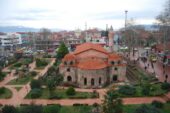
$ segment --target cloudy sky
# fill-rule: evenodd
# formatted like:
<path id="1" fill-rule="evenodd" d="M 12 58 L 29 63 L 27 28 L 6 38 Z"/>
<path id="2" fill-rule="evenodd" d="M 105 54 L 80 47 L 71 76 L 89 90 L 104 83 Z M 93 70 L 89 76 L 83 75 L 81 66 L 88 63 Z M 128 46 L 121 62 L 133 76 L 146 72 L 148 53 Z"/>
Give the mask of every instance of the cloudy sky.
<path id="1" fill-rule="evenodd" d="M 77 28 L 85 29 L 85 22 L 87 22 L 87 27 L 90 28 L 96 27 L 104 29 L 106 25 L 112 25 L 114 29 L 117 29 L 124 26 L 125 10 L 128 10 L 128 19 L 134 18 L 136 24 L 151 24 L 155 22 L 155 18 L 162 10 L 166 0 L 0 0 L 0 26 L 24 26 L 38 28 L 46 27 L 49 28 L 58 28 L 62 29 L 73 30 Z"/>

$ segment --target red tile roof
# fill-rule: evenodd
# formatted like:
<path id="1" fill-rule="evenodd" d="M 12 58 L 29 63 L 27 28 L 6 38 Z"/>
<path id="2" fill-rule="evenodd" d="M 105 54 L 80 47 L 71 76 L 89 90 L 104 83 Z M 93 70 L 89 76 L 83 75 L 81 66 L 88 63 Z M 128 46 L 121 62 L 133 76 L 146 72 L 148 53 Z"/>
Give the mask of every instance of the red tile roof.
<path id="1" fill-rule="evenodd" d="M 109 60 L 121 60 L 121 56 L 120 56 L 117 54 L 112 53 L 112 54 L 109 55 Z"/>
<path id="2" fill-rule="evenodd" d="M 103 53 L 108 54 L 108 52 L 101 46 L 97 44 L 95 44 L 88 42 L 90 43 L 85 43 L 78 46 L 77 46 L 75 51 L 74 54 L 79 54 L 80 53 L 91 49 L 96 50 Z"/>
<path id="3" fill-rule="evenodd" d="M 82 69 L 92 70 L 95 69 L 102 69 L 107 67 L 108 66 L 107 63 L 100 59 L 98 59 L 94 58 L 96 59 L 89 58 L 91 59 L 87 59 L 79 63 L 78 63 L 77 67 L 81 68 Z"/>
<path id="4" fill-rule="evenodd" d="M 70 53 L 66 55 L 65 56 L 63 60 L 74 60 L 76 58 L 74 54 L 72 53 Z"/>
<path id="5" fill-rule="evenodd" d="M 77 47 L 75 51 L 75 52 L 67 54 L 63 59 L 63 61 L 68 61 L 76 59 L 76 55 L 82 52 L 84 52 L 91 49 L 96 50 L 100 52 L 105 53 L 108 57 L 108 61 L 105 61 L 103 59 L 97 58 L 99 57 L 95 55 L 91 55 L 90 58 L 84 58 L 86 59 L 76 61 L 76 64 L 72 65 L 72 66 L 80 68 L 80 69 L 93 70 L 107 68 L 105 67 L 112 66 L 108 64 L 109 59 L 110 60 L 121 60 L 122 58 L 122 57 L 115 53 L 110 54 L 101 46 L 97 44 L 89 43 L 85 43 L 83 44 L 82 44 L 78 46 Z M 118 64 L 120 65 L 116 65 L 119 66 L 127 66 L 124 64 Z M 65 65 L 60 65 L 61 67 Z"/>

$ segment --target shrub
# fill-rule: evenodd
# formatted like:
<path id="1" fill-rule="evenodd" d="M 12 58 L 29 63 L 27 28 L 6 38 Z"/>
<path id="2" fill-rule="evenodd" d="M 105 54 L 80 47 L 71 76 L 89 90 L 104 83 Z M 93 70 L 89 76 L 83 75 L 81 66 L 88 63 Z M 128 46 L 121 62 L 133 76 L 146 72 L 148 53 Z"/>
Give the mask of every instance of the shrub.
<path id="1" fill-rule="evenodd" d="M 2 113 L 18 113 L 18 111 L 14 106 L 10 106 L 6 105 L 2 108 Z"/>
<path id="2" fill-rule="evenodd" d="M 0 94 L 3 94 L 5 92 L 5 88 L 3 87 L 1 87 L 0 90 Z"/>
<path id="3" fill-rule="evenodd" d="M 20 112 L 21 113 L 42 113 L 43 108 L 41 107 L 43 106 L 35 105 L 27 105 L 29 106 L 25 106 L 21 107 Z"/>
<path id="4" fill-rule="evenodd" d="M 56 94 L 52 94 L 54 93 L 50 94 L 49 99 L 61 99 L 61 97 Z"/>
<path id="5" fill-rule="evenodd" d="M 142 94 L 147 96 L 150 95 L 151 87 L 152 86 L 148 83 L 146 83 L 142 85 Z"/>
<path id="6" fill-rule="evenodd" d="M 33 59 L 29 58 L 25 58 L 27 59 L 23 59 L 22 64 L 27 65 L 33 62 Z"/>
<path id="7" fill-rule="evenodd" d="M 95 103 L 91 106 L 96 107 L 100 106 L 99 105 L 98 103 Z"/>
<path id="8" fill-rule="evenodd" d="M 136 89 L 134 87 L 126 85 L 127 86 L 121 86 L 118 91 L 120 93 L 126 95 L 131 95 L 129 96 L 135 95 L 136 91 Z"/>
<path id="9" fill-rule="evenodd" d="M 99 95 L 96 91 L 95 89 L 92 93 L 92 94 L 91 98 L 95 98 L 99 97 Z"/>
<path id="10" fill-rule="evenodd" d="M 32 80 L 30 85 L 31 87 L 31 89 L 37 88 L 38 89 L 42 88 L 41 87 L 41 82 L 38 80 Z"/>
<path id="11" fill-rule="evenodd" d="M 73 87 L 69 87 L 66 91 L 66 94 L 69 95 L 75 95 L 76 93 L 75 89 Z"/>
<path id="12" fill-rule="evenodd" d="M 36 59 L 36 66 L 39 67 L 45 66 L 49 63 L 44 59 Z"/>
<path id="13" fill-rule="evenodd" d="M 30 72 L 31 76 L 36 76 L 37 74 L 37 72 L 36 71 L 32 71 Z"/>
<path id="14" fill-rule="evenodd" d="M 168 83 L 164 82 L 166 83 L 162 83 L 161 87 L 164 91 L 165 90 L 169 91 L 170 89 L 170 83 Z"/>
<path id="15" fill-rule="evenodd" d="M 159 101 L 156 101 L 156 100 L 152 102 L 152 105 L 157 108 L 163 108 L 163 103 Z"/>
<path id="16" fill-rule="evenodd" d="M 16 63 L 12 66 L 17 67 L 21 67 L 22 63 L 18 62 L 19 63 Z"/>
<path id="17" fill-rule="evenodd" d="M 3 73 L 0 69 L 0 81 L 2 81 L 6 75 L 7 74 Z"/>
<path id="18" fill-rule="evenodd" d="M 42 93 L 41 89 L 33 89 L 32 91 L 31 89 L 30 96 L 31 98 L 36 99 L 34 98 L 39 98 L 42 94 Z"/>
<path id="19" fill-rule="evenodd" d="M 157 108 L 150 106 L 144 105 L 142 105 L 136 109 L 133 113 L 161 113 Z"/>
<path id="20" fill-rule="evenodd" d="M 49 105 L 45 107 L 44 106 L 43 113 L 59 113 L 61 106 L 59 105 Z"/>

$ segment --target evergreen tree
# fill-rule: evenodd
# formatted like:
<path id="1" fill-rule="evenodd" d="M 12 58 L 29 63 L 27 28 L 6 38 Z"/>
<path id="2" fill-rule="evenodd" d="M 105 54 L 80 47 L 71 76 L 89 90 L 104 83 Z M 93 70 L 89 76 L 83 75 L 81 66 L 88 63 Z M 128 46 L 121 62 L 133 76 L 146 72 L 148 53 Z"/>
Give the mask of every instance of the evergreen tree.
<path id="1" fill-rule="evenodd" d="M 57 52 L 57 58 L 60 59 L 64 58 L 65 55 L 69 53 L 68 49 L 64 43 L 62 42 Z"/>
<path id="2" fill-rule="evenodd" d="M 115 91 L 111 90 L 110 90 L 106 93 L 105 98 L 103 104 L 103 112 L 106 113 L 123 113 L 122 100 L 119 98 L 118 97 L 117 93 Z"/>

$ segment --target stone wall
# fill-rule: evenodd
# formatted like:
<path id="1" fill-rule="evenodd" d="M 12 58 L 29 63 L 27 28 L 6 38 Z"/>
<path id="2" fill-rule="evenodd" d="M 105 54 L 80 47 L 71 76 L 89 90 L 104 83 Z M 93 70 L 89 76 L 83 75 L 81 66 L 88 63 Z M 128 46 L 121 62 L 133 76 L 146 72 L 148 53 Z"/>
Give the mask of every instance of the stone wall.
<path id="1" fill-rule="evenodd" d="M 107 74 L 108 76 L 107 72 L 107 68 L 103 68 L 105 69 L 95 70 L 88 70 L 78 69 L 77 71 L 78 75 L 78 79 L 77 83 L 78 83 L 80 87 L 87 88 L 94 88 L 101 87 L 105 85 L 107 81 Z M 85 83 L 85 77 L 87 81 L 86 85 Z M 94 84 L 92 83 L 92 79 L 94 80 Z M 100 79 L 102 80 L 99 80 Z"/>

